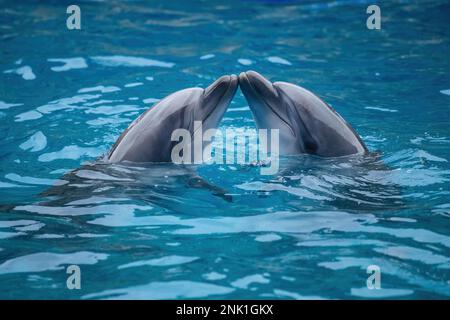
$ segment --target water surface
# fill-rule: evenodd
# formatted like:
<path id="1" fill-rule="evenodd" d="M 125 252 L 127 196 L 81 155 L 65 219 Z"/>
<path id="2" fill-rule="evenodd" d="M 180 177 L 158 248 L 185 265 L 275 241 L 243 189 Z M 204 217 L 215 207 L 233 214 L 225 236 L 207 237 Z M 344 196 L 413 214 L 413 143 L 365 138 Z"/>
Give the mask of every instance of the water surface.
<path id="1" fill-rule="evenodd" d="M 204 1 L 194 4 L 183 1 L 78 2 L 82 12 L 82 31 L 69 31 L 65 26 L 66 2 L 0 1 L 0 11 L 0 298 L 53 299 L 144 298 L 159 299 L 179 298 L 336 299 L 382 298 L 407 299 L 448 299 L 450 274 L 450 130 L 450 34 L 448 23 L 450 4 L 446 1 L 393 1 L 382 5 L 382 31 L 366 29 L 367 1 Z M 105 153 L 131 121 L 165 95 L 187 87 L 205 87 L 222 74 L 238 73 L 252 68 L 274 81 L 288 81 L 308 88 L 328 102 L 356 128 L 373 154 L 342 159 L 322 159 L 306 156 L 282 158 L 278 175 L 262 176 L 257 166 L 217 165 L 184 168 L 173 165 L 136 166 L 95 164 L 95 159 Z M 221 128 L 251 129 L 255 127 L 246 101 L 239 90 L 221 123 Z M 66 289 L 66 267 L 73 264 L 81 266 L 82 290 Z M 368 290 L 366 284 L 368 265 L 380 266 L 382 290 Z M 198 176 L 229 194 L 233 201 L 195 183 Z"/>

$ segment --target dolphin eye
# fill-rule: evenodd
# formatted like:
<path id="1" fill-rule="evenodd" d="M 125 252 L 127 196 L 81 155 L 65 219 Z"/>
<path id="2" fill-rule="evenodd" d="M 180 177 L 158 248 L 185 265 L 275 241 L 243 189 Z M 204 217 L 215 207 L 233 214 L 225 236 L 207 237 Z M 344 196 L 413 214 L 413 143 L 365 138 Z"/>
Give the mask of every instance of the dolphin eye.
<path id="1" fill-rule="evenodd" d="M 317 144 L 312 141 L 305 141 L 304 145 L 305 147 L 305 151 L 308 153 L 315 153 L 317 150 L 317 146 L 318 148 Z"/>

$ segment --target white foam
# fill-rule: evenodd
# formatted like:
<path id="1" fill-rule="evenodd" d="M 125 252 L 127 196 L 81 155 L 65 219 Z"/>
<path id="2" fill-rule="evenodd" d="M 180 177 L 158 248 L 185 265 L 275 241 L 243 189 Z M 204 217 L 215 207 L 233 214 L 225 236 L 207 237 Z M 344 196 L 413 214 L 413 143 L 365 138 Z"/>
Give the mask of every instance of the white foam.
<path id="1" fill-rule="evenodd" d="M 18 231 L 22 232 L 33 231 L 37 231 L 44 227 L 46 225 L 43 223 L 35 223 L 33 224 L 20 227 L 16 227 L 15 230 Z"/>
<path id="2" fill-rule="evenodd" d="M 16 122 L 20 122 L 32 120 L 38 119 L 42 117 L 42 115 L 40 112 L 33 110 L 31 111 L 25 112 L 18 115 L 16 115 L 16 119 L 15 120 Z"/>
<path id="3" fill-rule="evenodd" d="M 76 171 L 76 176 L 80 177 L 81 178 L 92 180 L 96 180 L 115 181 L 133 181 L 132 179 L 115 177 L 104 173 L 91 170 L 83 169 Z"/>
<path id="4" fill-rule="evenodd" d="M 146 98 L 148 99 L 144 99 L 143 102 L 146 104 L 152 104 L 157 102 L 161 100 L 160 99 L 154 98 Z"/>
<path id="5" fill-rule="evenodd" d="M 38 223 L 38 221 L 32 220 L 9 220 L 5 221 L 0 221 L 0 228 L 8 228 L 20 226 L 27 226 L 29 225 Z"/>
<path id="6" fill-rule="evenodd" d="M 45 105 L 38 107 L 37 110 L 42 113 L 45 114 L 51 113 L 55 111 L 64 110 L 72 110 L 77 109 L 81 107 L 75 105 L 81 103 L 85 103 L 89 100 L 100 98 L 102 94 L 81 94 L 72 97 L 64 98 L 52 101 Z"/>
<path id="7" fill-rule="evenodd" d="M 391 246 L 384 248 L 375 248 L 374 251 L 393 257 L 397 259 L 418 261 L 425 264 L 440 264 L 449 266 L 450 258 L 437 254 L 427 250 L 405 246 Z"/>
<path id="8" fill-rule="evenodd" d="M 107 86 L 99 85 L 101 86 L 89 87 L 83 88 L 79 90 L 78 89 L 78 93 L 85 93 L 99 91 L 102 93 L 108 93 L 118 91 L 122 90 L 121 89 L 115 86 Z"/>
<path id="9" fill-rule="evenodd" d="M 134 105 L 117 105 L 115 106 L 101 106 L 94 108 L 86 110 L 85 109 L 85 113 L 90 114 L 99 114 L 112 115 L 122 113 L 139 110 L 138 106 Z"/>
<path id="10" fill-rule="evenodd" d="M 283 297 L 287 297 L 292 298 L 298 300 L 321 300 L 325 299 L 325 298 L 318 296 L 307 296 L 301 295 L 297 293 L 279 289 L 274 289 L 274 293 L 276 296 Z"/>
<path id="11" fill-rule="evenodd" d="M 414 293 L 414 291 L 406 289 L 386 289 L 388 288 L 375 289 L 371 290 L 365 287 L 361 288 L 352 288 L 351 291 L 351 295 L 364 298 L 383 298 L 396 297 L 401 296 L 410 295 Z"/>
<path id="12" fill-rule="evenodd" d="M 112 56 L 94 56 L 90 58 L 96 63 L 104 66 L 113 67 L 123 66 L 124 67 L 156 67 L 171 68 L 176 64 L 169 62 L 167 62 L 139 57 L 129 56 L 116 55 Z"/>
<path id="13" fill-rule="evenodd" d="M 200 59 L 203 60 L 211 59 L 215 57 L 215 55 L 213 54 L 208 54 L 201 56 Z"/>
<path id="14" fill-rule="evenodd" d="M 19 232 L 4 232 L 0 231 L 0 239 L 5 239 L 14 237 L 18 236 L 25 235 L 25 233 Z M 1 264 L 0 266 L 1 268 Z"/>
<path id="15" fill-rule="evenodd" d="M 247 66 L 253 64 L 253 61 L 248 59 L 244 59 L 240 58 L 242 59 L 238 59 L 238 62 L 243 65 Z"/>
<path id="16" fill-rule="evenodd" d="M 60 62 L 64 64 L 61 66 L 57 66 L 51 67 L 51 70 L 57 72 L 61 72 L 70 70 L 75 69 L 80 69 L 87 68 L 88 66 L 85 59 L 81 57 L 77 57 L 73 58 L 69 58 L 65 59 L 59 58 L 47 59 L 47 61 L 52 62 Z"/>
<path id="17" fill-rule="evenodd" d="M 282 239 L 279 235 L 272 233 L 268 234 L 261 235 L 256 237 L 255 240 L 259 242 L 270 242 L 277 241 L 281 239 Z"/>
<path id="18" fill-rule="evenodd" d="M 55 270 L 63 270 L 64 265 L 75 264 L 81 264 L 92 265 L 97 263 L 98 261 L 107 259 L 108 255 L 106 254 L 82 251 L 80 252 L 61 254 L 45 252 L 36 253 L 22 256 L 8 260 L 0 265 L 0 274 L 28 272 L 39 272 Z"/>
<path id="19" fill-rule="evenodd" d="M 203 273 L 202 277 L 207 280 L 212 281 L 221 280 L 226 278 L 226 275 L 219 273 L 215 272 L 212 272 L 204 274 Z"/>
<path id="20" fill-rule="evenodd" d="M 243 289 L 247 289 L 251 283 L 267 284 L 270 283 L 270 280 L 261 275 L 257 274 L 254 275 L 250 275 L 239 279 L 231 283 L 232 286 L 235 287 Z"/>
<path id="21" fill-rule="evenodd" d="M 288 65 L 292 65 L 292 63 L 285 59 L 277 56 L 270 56 L 272 57 L 268 57 L 267 60 L 272 63 L 279 64 Z"/>
<path id="22" fill-rule="evenodd" d="M 122 265 L 119 266 L 118 269 L 123 269 L 132 267 L 147 266 L 145 265 L 152 266 L 170 266 L 183 264 L 192 262 L 199 259 L 198 257 L 180 256 L 174 255 L 170 255 L 172 256 L 167 256 L 160 258 L 152 259 L 148 260 L 138 261 Z"/>
<path id="23" fill-rule="evenodd" d="M 18 146 L 23 150 L 28 150 L 32 152 L 35 152 L 43 150 L 46 147 L 47 143 L 47 139 L 45 135 L 40 131 L 38 131 L 29 138 L 28 140 Z"/>
<path id="24" fill-rule="evenodd" d="M 128 123 L 132 120 L 126 118 L 108 117 L 100 117 L 95 119 L 86 121 L 86 124 L 94 126 L 101 126 L 109 124 L 114 124 L 112 125 L 123 123 Z"/>
<path id="25" fill-rule="evenodd" d="M 15 104 L 7 103 L 3 101 L 0 101 L 0 110 L 7 109 L 11 108 L 12 107 L 23 105 L 24 104 L 18 103 L 20 104 Z"/>
<path id="26" fill-rule="evenodd" d="M 12 69 L 4 71 L 4 73 L 13 73 L 22 76 L 23 79 L 26 80 L 34 80 L 36 77 L 32 70 L 33 69 L 29 66 L 24 66 L 16 69 Z"/>
<path id="27" fill-rule="evenodd" d="M 152 282 L 148 284 L 104 291 L 85 295 L 81 298 L 86 299 L 96 298 L 105 299 L 125 299 L 129 300 L 144 299 L 163 299 L 196 298 L 209 297 L 212 295 L 224 295 L 234 291 L 234 289 L 232 288 L 206 283 L 180 280 L 181 281 L 157 282 Z"/>
<path id="28" fill-rule="evenodd" d="M 26 184 L 35 185 L 47 185 L 51 186 L 56 185 L 63 185 L 68 183 L 67 181 L 63 180 L 52 179 L 38 178 L 25 176 L 21 176 L 17 174 L 13 173 L 5 174 L 5 178 L 12 181 Z"/>
<path id="29" fill-rule="evenodd" d="M 245 111 L 249 111 L 250 109 L 247 105 L 246 107 L 232 108 L 228 108 L 228 110 L 226 111 L 231 112 L 236 112 Z"/>
<path id="30" fill-rule="evenodd" d="M 23 187 L 20 185 L 14 184 L 0 181 L 0 188 L 10 188 Z"/>
<path id="31" fill-rule="evenodd" d="M 76 160 L 84 156 L 93 157 L 99 156 L 102 152 L 97 148 L 81 147 L 75 145 L 71 145 L 65 147 L 59 151 L 45 153 L 39 156 L 38 159 L 41 162 L 48 162 L 60 159 L 67 159 Z"/>
<path id="32" fill-rule="evenodd" d="M 133 83 L 129 83 L 124 85 L 124 87 L 128 88 L 135 87 L 143 85 L 143 83 L 141 82 L 135 82 Z"/>
<path id="33" fill-rule="evenodd" d="M 365 109 L 371 110 L 375 110 L 385 112 L 389 112 L 394 113 L 399 111 L 395 109 L 382 108 L 380 107 L 365 107 Z"/>

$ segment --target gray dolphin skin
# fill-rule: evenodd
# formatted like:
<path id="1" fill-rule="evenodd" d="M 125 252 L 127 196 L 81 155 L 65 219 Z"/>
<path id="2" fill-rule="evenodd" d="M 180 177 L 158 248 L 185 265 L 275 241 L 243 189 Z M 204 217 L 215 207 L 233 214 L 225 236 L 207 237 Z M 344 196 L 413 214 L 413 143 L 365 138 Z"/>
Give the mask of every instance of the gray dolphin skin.
<path id="1" fill-rule="evenodd" d="M 171 154 L 173 146 L 179 142 L 171 140 L 172 132 L 176 129 L 187 129 L 193 136 L 194 126 L 194 121 L 202 121 L 203 130 L 217 127 L 234 95 L 238 85 L 238 77 L 234 75 L 227 75 L 221 77 L 205 89 L 199 88 L 191 88 L 178 91 L 164 98 L 136 119 L 121 135 L 111 149 L 105 160 L 113 163 L 125 161 L 134 162 L 171 162 Z"/>
<path id="2" fill-rule="evenodd" d="M 271 82 L 255 71 L 249 71 L 239 74 L 239 84 L 252 112 L 258 129 L 279 129 L 279 155 L 292 155 L 305 153 L 325 157 L 336 157 L 357 154 L 362 154 L 368 152 L 364 143 L 354 129 L 333 109 L 326 103 L 310 91 L 290 83 L 284 82 Z"/>

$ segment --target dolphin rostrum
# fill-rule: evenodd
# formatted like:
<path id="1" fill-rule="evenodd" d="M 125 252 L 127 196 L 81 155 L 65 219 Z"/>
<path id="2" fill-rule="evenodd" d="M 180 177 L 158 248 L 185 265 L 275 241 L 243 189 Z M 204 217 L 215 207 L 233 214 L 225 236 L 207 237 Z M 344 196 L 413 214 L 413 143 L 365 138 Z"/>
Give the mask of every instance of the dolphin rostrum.
<path id="1" fill-rule="evenodd" d="M 330 106 L 310 91 L 290 83 L 284 82 L 278 82 L 272 83 L 261 75 L 254 71 L 240 73 L 239 84 L 253 114 L 258 129 L 279 129 L 279 154 L 284 155 L 292 155 L 305 153 L 325 157 L 336 157 L 354 154 L 362 154 L 368 151 L 363 141 L 352 127 Z"/>
<path id="2" fill-rule="evenodd" d="M 204 129 L 213 129 L 217 127 L 234 95 L 238 85 L 238 77 L 234 75 L 227 75 L 221 77 L 205 89 L 199 88 L 191 88 L 178 91 L 163 99 L 140 116 L 123 132 L 111 149 L 105 160 L 113 163 L 125 161 L 134 162 L 172 162 L 171 153 L 176 141 L 172 141 L 171 136 L 175 129 L 184 129 L 189 131 L 192 136 L 194 132 L 194 122 L 200 121 Z"/>

